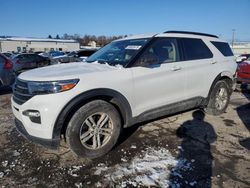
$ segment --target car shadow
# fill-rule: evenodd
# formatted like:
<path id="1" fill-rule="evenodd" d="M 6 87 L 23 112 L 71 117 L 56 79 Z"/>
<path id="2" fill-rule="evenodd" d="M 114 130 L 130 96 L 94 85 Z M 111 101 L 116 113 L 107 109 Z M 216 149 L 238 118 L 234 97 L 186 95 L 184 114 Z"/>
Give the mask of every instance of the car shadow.
<path id="1" fill-rule="evenodd" d="M 177 158 L 178 162 L 176 166 L 172 169 L 169 180 L 171 187 L 197 187 L 210 188 L 212 183 L 211 184 L 212 169 L 213 157 L 211 151 L 211 143 L 216 142 L 217 136 L 212 125 L 205 121 L 204 120 L 205 115 L 203 111 L 199 110 L 193 111 L 193 119 L 185 122 L 177 129 L 176 133 L 178 137 L 182 138 L 181 146 L 179 149 L 179 153 Z"/>
<path id="2" fill-rule="evenodd" d="M 113 149 L 117 148 L 118 147 L 125 142 L 126 142 L 126 140 L 130 138 L 139 128 L 145 126 L 149 123 L 153 123 L 152 122 L 167 118 L 173 116 L 183 113 L 193 110 L 194 109 L 188 109 L 190 110 L 185 110 L 175 113 L 167 115 L 166 115 L 149 120 L 134 124 L 132 126 L 125 128 L 122 130 L 118 140 L 114 148 Z"/>
<path id="3" fill-rule="evenodd" d="M 118 147 L 119 146 L 123 143 L 135 133 L 140 126 L 142 126 L 142 124 L 137 124 L 130 127 L 126 128 L 125 128 L 122 130 L 116 145 L 114 148 Z"/>
<path id="4" fill-rule="evenodd" d="M 250 90 L 244 88 L 240 88 L 242 89 L 242 93 L 249 101 L 249 103 L 243 105 L 236 108 L 236 110 L 238 114 L 239 117 L 245 126 L 248 130 L 250 133 Z M 240 145 L 249 150 L 250 150 L 250 137 L 246 138 L 244 138 L 239 140 Z"/>

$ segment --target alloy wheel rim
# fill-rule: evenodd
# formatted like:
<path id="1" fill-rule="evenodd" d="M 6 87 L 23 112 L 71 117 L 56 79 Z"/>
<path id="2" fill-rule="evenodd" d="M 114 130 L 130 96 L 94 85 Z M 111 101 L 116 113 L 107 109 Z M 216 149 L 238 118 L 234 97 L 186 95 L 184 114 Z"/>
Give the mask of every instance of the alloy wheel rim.
<path id="1" fill-rule="evenodd" d="M 80 135 L 79 135 L 82 145 L 87 148 L 93 150 L 99 149 L 103 147 L 108 143 L 111 138 L 113 132 L 113 128 L 114 128 L 112 120 L 106 113 L 100 112 L 91 115 L 87 117 L 81 126 L 80 131 Z"/>
<path id="2" fill-rule="evenodd" d="M 215 103 L 215 107 L 219 110 L 220 110 L 224 109 L 227 103 L 228 98 L 228 94 L 225 88 L 220 88 L 216 94 Z"/>

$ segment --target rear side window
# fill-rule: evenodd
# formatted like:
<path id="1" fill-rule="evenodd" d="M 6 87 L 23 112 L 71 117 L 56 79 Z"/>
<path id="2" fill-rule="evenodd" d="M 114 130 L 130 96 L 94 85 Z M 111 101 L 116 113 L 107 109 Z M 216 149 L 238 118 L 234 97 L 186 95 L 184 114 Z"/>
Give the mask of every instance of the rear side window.
<path id="1" fill-rule="evenodd" d="M 182 43 L 185 56 L 184 54 L 185 61 L 186 60 L 192 60 L 205 59 L 212 58 L 213 56 L 212 52 L 210 50 L 202 40 L 200 39 L 183 38 L 181 39 Z"/>
<path id="2" fill-rule="evenodd" d="M 228 43 L 223 42 L 219 42 L 211 41 L 212 44 L 225 56 L 233 56 L 233 53 Z"/>
<path id="3" fill-rule="evenodd" d="M 31 54 L 27 54 L 26 57 L 27 60 L 30 61 L 35 61 L 35 56 Z"/>
<path id="4" fill-rule="evenodd" d="M 25 60 L 26 59 L 25 56 L 21 55 L 19 55 L 15 57 L 19 60 Z"/>
<path id="5" fill-rule="evenodd" d="M 38 61 L 42 61 L 43 59 L 41 56 L 37 55 L 36 56 L 34 53 L 33 58 Z"/>

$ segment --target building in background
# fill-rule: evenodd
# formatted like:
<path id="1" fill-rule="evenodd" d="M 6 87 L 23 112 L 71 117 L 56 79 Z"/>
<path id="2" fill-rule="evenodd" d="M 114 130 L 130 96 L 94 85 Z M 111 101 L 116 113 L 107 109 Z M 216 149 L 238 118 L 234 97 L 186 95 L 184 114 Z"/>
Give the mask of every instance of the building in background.
<path id="1" fill-rule="evenodd" d="M 68 40 L 52 39 L 48 39 L 28 38 L 24 38 L 12 37 L 10 38 L 0 38 L 0 52 L 29 52 L 44 51 L 46 52 L 55 50 L 56 51 L 74 51 L 79 50 L 80 46 L 79 42 L 78 42 L 74 40 Z"/>
<path id="2" fill-rule="evenodd" d="M 95 48 L 97 47 L 97 43 L 94 41 L 90 41 L 88 44 L 88 46 Z"/>
<path id="3" fill-rule="evenodd" d="M 231 46 L 231 47 L 233 51 L 236 56 L 243 54 L 250 54 L 250 42 L 234 42 L 233 46 Z"/>
<path id="4" fill-rule="evenodd" d="M 80 49 L 99 49 L 100 47 L 96 45 L 98 44 L 94 41 L 90 41 L 87 46 L 80 46 Z"/>

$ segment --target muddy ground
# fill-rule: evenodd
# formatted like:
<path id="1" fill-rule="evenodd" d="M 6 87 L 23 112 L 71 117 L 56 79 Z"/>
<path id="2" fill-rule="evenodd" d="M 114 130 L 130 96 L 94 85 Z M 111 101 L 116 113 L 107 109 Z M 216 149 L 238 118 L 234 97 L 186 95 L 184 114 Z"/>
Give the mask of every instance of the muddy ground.
<path id="1" fill-rule="evenodd" d="M 250 93 L 233 92 L 230 104 L 226 113 L 216 117 L 207 115 L 204 117 L 202 112 L 198 110 L 194 110 L 179 114 L 162 118 L 151 122 L 137 125 L 124 131 L 118 145 L 108 154 L 100 159 L 90 160 L 77 158 L 67 147 L 63 140 L 58 150 L 50 150 L 34 144 L 24 139 L 15 129 L 10 104 L 11 93 L 7 90 L 0 92 L 0 186 L 3 187 L 177 187 L 223 187 L 227 188 L 234 187 L 250 187 Z"/>

